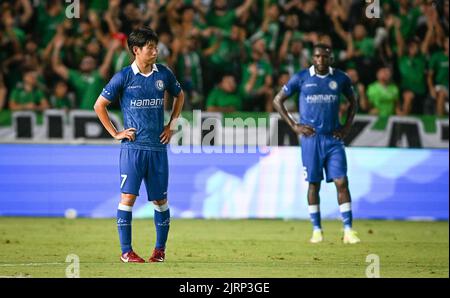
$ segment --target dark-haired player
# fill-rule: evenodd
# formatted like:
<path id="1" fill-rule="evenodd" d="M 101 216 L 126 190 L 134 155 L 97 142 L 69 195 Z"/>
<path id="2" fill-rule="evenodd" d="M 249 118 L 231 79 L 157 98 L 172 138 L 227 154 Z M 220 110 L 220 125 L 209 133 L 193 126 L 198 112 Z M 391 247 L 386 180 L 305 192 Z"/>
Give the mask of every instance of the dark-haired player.
<path id="1" fill-rule="evenodd" d="M 313 226 L 313 235 L 309 242 L 316 243 L 323 241 L 319 204 L 320 204 L 319 192 L 324 170 L 326 175 L 326 181 L 335 183 L 337 189 L 339 208 L 343 219 L 344 229 L 343 242 L 351 244 L 361 242 L 352 228 L 352 221 L 351 198 L 348 186 L 347 165 L 343 139 L 349 132 L 356 110 L 356 97 L 349 77 L 343 72 L 331 67 L 333 59 L 332 50 L 328 45 L 318 44 L 313 47 L 313 65 L 291 77 L 289 81 L 274 98 L 274 107 L 280 113 L 282 117 L 301 138 L 302 159 L 306 181 L 309 181 L 308 194 L 309 213 Z M 287 111 L 283 102 L 294 93 L 299 93 L 300 122 L 296 121 Z M 344 94 L 350 103 L 345 122 L 342 126 L 339 120 L 339 102 L 340 94 Z"/>
<path id="2" fill-rule="evenodd" d="M 128 37 L 128 45 L 129 49 L 135 57 L 135 61 L 129 66 L 116 73 L 103 90 L 96 102 L 94 108 L 100 120 L 108 132 L 117 140 L 122 140 L 120 156 L 120 178 L 121 200 L 118 207 L 117 218 L 118 231 L 122 253 L 120 259 L 124 262 L 146 262 L 133 251 L 131 243 L 131 236 L 132 208 L 137 197 L 142 180 L 144 180 L 148 195 L 148 200 L 154 203 L 154 219 L 156 230 L 156 244 L 149 262 L 162 262 L 165 258 L 165 248 L 169 230 L 170 214 L 167 199 L 168 177 L 168 161 L 166 147 L 172 135 L 171 126 L 176 120 L 181 112 L 184 101 L 184 95 L 177 80 L 171 71 L 164 65 L 156 64 L 157 54 L 158 37 L 150 28 L 141 28 L 133 31 Z M 120 104 L 123 115 L 124 131 L 117 131 L 111 122 L 108 114 L 107 107 L 112 101 L 120 98 Z M 173 110 L 168 124 L 164 126 L 164 95 L 165 91 L 174 97 Z"/>

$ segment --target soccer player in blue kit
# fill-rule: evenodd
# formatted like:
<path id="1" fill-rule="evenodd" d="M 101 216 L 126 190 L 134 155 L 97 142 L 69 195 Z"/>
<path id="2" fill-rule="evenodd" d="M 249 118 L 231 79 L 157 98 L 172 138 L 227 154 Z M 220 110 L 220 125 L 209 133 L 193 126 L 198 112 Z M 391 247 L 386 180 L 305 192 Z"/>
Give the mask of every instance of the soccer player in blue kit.
<path id="1" fill-rule="evenodd" d="M 168 178 L 168 160 L 166 147 L 170 140 L 172 133 L 171 127 L 179 116 L 184 102 L 184 95 L 177 80 L 174 75 L 166 66 L 156 63 L 157 55 L 158 36 L 149 28 L 144 27 L 134 30 L 128 37 L 128 46 L 135 58 L 134 62 L 129 66 L 124 68 L 113 76 L 96 101 L 94 109 L 104 127 L 114 139 L 121 140 L 120 163 L 120 179 L 121 199 L 117 213 L 117 222 L 119 237 L 122 253 L 120 258 L 122 262 L 133 262 L 142 263 L 146 262 L 133 251 L 131 243 L 132 229 L 132 208 L 138 195 L 142 180 L 144 180 L 149 200 L 154 203 L 154 221 L 156 229 L 156 245 L 148 262 L 163 262 L 165 258 L 165 248 L 169 230 L 170 214 L 167 198 Z M 107 107 L 110 103 L 119 98 L 123 116 L 124 130 L 118 132 L 111 122 L 108 114 Z M 166 91 L 174 97 L 172 113 L 168 124 L 164 126 L 164 97 Z"/>
<path id="2" fill-rule="evenodd" d="M 308 191 L 308 209 L 313 227 L 313 233 L 310 243 L 318 243 L 323 241 L 323 234 L 321 224 L 319 193 L 324 169 L 327 182 L 334 182 L 337 190 L 339 208 L 343 219 L 344 231 L 343 242 L 351 244 L 361 242 L 352 227 L 352 219 L 351 198 L 348 185 L 346 156 L 343 139 L 349 132 L 356 110 L 356 96 L 351 84 L 350 78 L 343 72 L 331 67 L 333 60 L 331 48 L 324 44 L 316 44 L 313 48 L 313 65 L 308 69 L 301 71 L 293 76 L 274 98 L 274 107 L 296 134 L 300 135 L 302 161 L 304 168 L 305 179 L 309 182 Z M 299 93 L 300 122 L 298 123 L 287 111 L 283 102 L 294 93 Z M 350 104 L 344 124 L 340 123 L 338 114 L 341 94 L 345 95 Z"/>

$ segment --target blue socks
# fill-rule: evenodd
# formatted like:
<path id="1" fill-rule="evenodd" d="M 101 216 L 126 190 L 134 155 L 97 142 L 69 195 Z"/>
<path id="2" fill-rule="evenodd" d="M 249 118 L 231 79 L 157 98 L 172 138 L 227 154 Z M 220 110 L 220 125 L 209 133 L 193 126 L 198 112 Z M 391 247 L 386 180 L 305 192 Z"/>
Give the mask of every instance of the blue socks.
<path id="1" fill-rule="evenodd" d="M 132 250 L 131 242 L 132 232 L 132 228 L 131 224 L 132 220 L 132 207 L 127 205 L 119 204 L 117 214 L 117 224 L 122 254 L 126 253 Z"/>
<path id="2" fill-rule="evenodd" d="M 170 211 L 167 203 L 164 203 L 166 204 L 160 206 L 156 205 L 154 205 L 155 210 L 154 213 L 154 221 L 156 229 L 156 243 L 155 248 L 158 249 L 165 249 L 166 243 L 168 236 L 170 221 Z"/>
<path id="3" fill-rule="evenodd" d="M 343 222 L 344 230 L 347 230 L 352 229 L 352 216 L 351 203 L 349 202 L 347 203 L 346 203 L 339 205 L 339 210 L 340 210 Z"/>
<path id="4" fill-rule="evenodd" d="M 313 226 L 313 230 L 321 230 L 321 218 L 319 205 L 309 205 L 308 208 L 309 213 L 311 222 Z"/>

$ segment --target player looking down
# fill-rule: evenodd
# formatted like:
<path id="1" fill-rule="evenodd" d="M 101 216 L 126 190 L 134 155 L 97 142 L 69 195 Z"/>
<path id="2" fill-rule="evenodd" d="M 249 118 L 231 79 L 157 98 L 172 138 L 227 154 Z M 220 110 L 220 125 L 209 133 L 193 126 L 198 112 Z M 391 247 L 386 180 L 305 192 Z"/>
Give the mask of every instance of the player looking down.
<path id="1" fill-rule="evenodd" d="M 120 179 L 121 199 L 117 213 L 117 224 L 122 254 L 120 258 L 122 262 L 137 262 L 141 263 L 146 262 L 134 252 L 131 245 L 132 227 L 132 209 L 139 191 L 143 179 L 145 184 L 149 201 L 154 203 L 154 221 L 156 229 L 156 244 L 149 262 L 163 262 L 165 258 L 165 248 L 169 230 L 170 214 L 167 198 L 168 178 L 168 160 L 166 146 L 169 142 L 172 135 L 171 126 L 179 116 L 184 102 L 184 95 L 177 80 L 174 75 L 166 66 L 156 63 L 157 55 L 158 36 L 149 28 L 144 27 L 133 31 L 128 38 L 128 46 L 135 58 L 134 62 L 117 73 L 113 77 L 103 90 L 95 103 L 94 108 L 101 122 L 107 131 L 117 140 L 121 140 L 120 165 Z M 118 132 L 111 122 L 108 114 L 107 107 L 111 102 L 119 99 L 123 116 L 124 130 Z M 164 95 L 166 91 L 174 97 L 173 110 L 168 124 L 164 126 Z"/>
<path id="2" fill-rule="evenodd" d="M 305 177 L 309 183 L 308 196 L 309 213 L 313 227 L 313 235 L 309 242 L 318 243 L 323 241 L 323 234 L 321 224 L 320 207 L 320 198 L 319 194 L 324 169 L 327 182 L 334 182 L 337 190 L 339 207 L 342 216 L 344 228 L 343 242 L 351 244 L 361 242 L 352 228 L 352 219 L 351 198 L 348 186 L 347 165 L 343 139 L 349 132 L 356 110 L 356 96 L 352 87 L 350 78 L 343 72 L 330 66 L 332 62 L 332 49 L 326 44 L 316 44 L 313 49 L 313 64 L 310 68 L 299 72 L 292 76 L 275 97 L 273 101 L 275 108 L 296 134 L 300 135 L 301 151 Z M 299 93 L 300 122 L 298 123 L 287 111 L 284 105 L 284 101 L 295 93 Z M 340 124 L 338 113 L 340 94 L 344 94 L 350 103 L 344 125 Z"/>

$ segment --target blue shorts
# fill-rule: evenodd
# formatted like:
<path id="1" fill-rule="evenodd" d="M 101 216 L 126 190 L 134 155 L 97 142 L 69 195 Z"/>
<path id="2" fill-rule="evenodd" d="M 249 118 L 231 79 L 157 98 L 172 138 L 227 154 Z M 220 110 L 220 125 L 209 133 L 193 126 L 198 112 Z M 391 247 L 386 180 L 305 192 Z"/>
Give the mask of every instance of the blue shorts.
<path id="1" fill-rule="evenodd" d="M 144 181 L 148 196 L 149 201 L 167 199 L 168 177 L 168 164 L 167 151 L 157 151 L 122 148 L 120 154 L 120 183 L 121 193 L 133 194 L 139 197 L 139 190 L 143 179 Z"/>
<path id="2" fill-rule="evenodd" d="M 331 182 L 336 179 L 346 177 L 347 175 L 347 165 L 344 142 L 335 138 L 331 135 L 325 135 L 318 134 L 309 137 L 301 136 L 301 147 L 302 161 L 304 169 L 305 180 L 309 182 L 319 182 L 323 180 L 323 170 L 325 170 L 327 182 Z"/>

